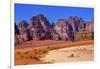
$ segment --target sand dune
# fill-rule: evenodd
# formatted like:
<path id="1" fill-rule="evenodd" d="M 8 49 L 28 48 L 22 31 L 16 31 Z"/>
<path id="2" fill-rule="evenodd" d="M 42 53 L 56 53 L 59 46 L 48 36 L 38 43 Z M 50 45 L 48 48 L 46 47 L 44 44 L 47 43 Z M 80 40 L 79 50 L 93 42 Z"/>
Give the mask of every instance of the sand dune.
<path id="1" fill-rule="evenodd" d="M 80 46 L 67 48 L 59 49 L 50 51 L 45 55 L 46 56 L 40 59 L 44 62 L 53 63 L 66 62 L 73 62 L 77 61 L 75 62 L 80 61 L 92 61 L 93 59 L 94 54 L 93 53 L 93 45 L 83 45 L 85 46 Z"/>
<path id="2" fill-rule="evenodd" d="M 60 41 L 55 41 L 48 40 L 44 41 L 31 41 L 20 44 L 16 46 L 15 47 L 15 65 L 21 65 L 36 64 L 45 64 L 52 63 L 67 62 L 72 62 L 76 61 L 74 62 L 83 61 L 92 61 L 94 56 L 93 51 L 94 51 L 93 47 L 94 45 L 93 40 L 83 41 L 70 42 Z M 32 45 L 37 45 L 35 44 L 40 44 L 40 46 L 34 46 Z"/>

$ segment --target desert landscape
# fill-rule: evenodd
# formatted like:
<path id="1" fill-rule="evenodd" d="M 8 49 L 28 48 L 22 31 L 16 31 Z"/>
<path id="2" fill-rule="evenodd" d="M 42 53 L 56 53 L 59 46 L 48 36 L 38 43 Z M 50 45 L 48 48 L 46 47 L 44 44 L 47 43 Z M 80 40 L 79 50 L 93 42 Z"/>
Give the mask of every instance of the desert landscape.
<path id="1" fill-rule="evenodd" d="M 54 63 L 71 62 L 90 61 L 92 61 L 94 60 L 94 24 L 93 9 L 91 8 L 65 7 L 52 6 L 40 5 L 32 5 L 20 4 L 16 4 L 15 7 L 15 20 L 17 20 L 14 24 L 15 35 L 14 38 L 14 57 L 15 65 L 20 65 L 39 64 L 47 64 Z M 87 14 L 88 15 L 84 15 L 84 11 L 90 12 L 85 14 Z M 26 18 L 26 20 L 21 18 L 28 16 L 30 16 Z M 30 12 L 28 13 L 23 13 L 25 11 Z M 34 10 L 33 12 L 32 8 L 36 8 Z M 42 8 L 45 10 L 39 9 L 37 8 Z M 26 9 L 22 7 L 27 7 L 27 9 Z M 48 9 L 49 10 L 47 13 L 47 10 Z M 76 12 L 72 12 L 75 11 L 76 9 Z M 20 7 L 20 8 L 17 7 L 21 6 Z M 42 13 L 39 12 L 41 11 Z M 21 13 L 19 13 L 20 11 Z M 54 9 L 55 8 L 57 9 Z M 60 10 L 62 11 L 59 11 Z M 60 13 L 57 13 L 58 12 Z M 75 15 L 72 15 L 73 14 Z M 80 15 L 82 16 L 79 16 Z M 48 18 L 49 17 L 51 18 Z M 66 18 L 63 18 L 64 17 Z"/>
<path id="2" fill-rule="evenodd" d="M 34 45 L 35 43 L 38 44 L 35 42 L 39 42 L 37 41 L 30 41 L 22 44 L 15 47 L 15 64 L 17 65 L 21 65 L 25 64 L 23 65 L 32 64 L 44 64 L 51 63 L 66 62 L 71 62 L 75 61 L 73 62 L 84 61 L 93 61 L 94 55 L 94 50 L 93 46 L 94 48 L 93 42 L 92 40 L 84 41 L 71 42 L 59 41 L 46 40 L 47 41 L 40 41 L 39 40 L 40 46 L 36 46 L 36 47 L 30 45 Z M 51 43 L 51 44 L 48 43 L 52 42 Z"/>

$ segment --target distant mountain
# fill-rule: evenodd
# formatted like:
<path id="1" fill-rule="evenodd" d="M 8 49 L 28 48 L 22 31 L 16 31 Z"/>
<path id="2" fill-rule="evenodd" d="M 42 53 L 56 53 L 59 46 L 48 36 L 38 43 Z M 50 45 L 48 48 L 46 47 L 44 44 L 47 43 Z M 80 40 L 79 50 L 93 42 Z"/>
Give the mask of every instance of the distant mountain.
<path id="1" fill-rule="evenodd" d="M 67 18 L 69 19 L 58 19 L 58 21 L 54 23 L 51 24 L 44 15 L 40 14 L 36 16 L 33 16 L 31 17 L 29 22 L 28 22 L 24 20 L 20 21 L 17 26 L 15 22 L 15 44 L 18 44 L 26 41 L 33 40 L 49 40 L 47 39 L 56 40 L 62 40 L 75 41 L 75 36 L 77 33 L 78 32 L 89 31 L 94 32 L 93 27 L 94 27 L 94 23 L 93 20 L 92 20 L 88 22 L 84 21 L 82 18 L 75 16 L 71 16 Z"/>

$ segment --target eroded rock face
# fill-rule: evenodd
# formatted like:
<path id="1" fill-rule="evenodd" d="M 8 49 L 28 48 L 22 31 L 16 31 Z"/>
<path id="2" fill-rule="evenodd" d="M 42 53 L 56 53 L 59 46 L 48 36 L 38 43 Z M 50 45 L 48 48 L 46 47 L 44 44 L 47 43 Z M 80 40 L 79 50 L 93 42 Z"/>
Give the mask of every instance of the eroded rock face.
<path id="1" fill-rule="evenodd" d="M 63 40 L 74 41 L 75 39 L 75 35 L 77 32 L 81 32 L 85 30 L 89 31 L 93 31 L 91 32 L 95 31 L 93 30 L 94 26 L 93 24 L 94 24 L 93 20 L 89 22 L 88 23 L 83 20 L 82 18 L 75 16 L 71 17 L 73 16 L 68 17 L 68 19 L 58 19 L 58 20 L 57 22 L 52 24 L 50 23 L 49 22 L 45 16 L 41 14 L 39 14 L 39 15 L 31 17 L 29 21 L 30 22 L 28 22 L 24 20 L 20 21 L 17 26 L 15 23 L 15 44 L 21 43 L 26 41 L 33 40 L 49 40 L 47 39 L 54 40 Z"/>
<path id="2" fill-rule="evenodd" d="M 74 32 L 72 26 L 69 24 L 68 24 L 67 20 L 63 19 L 59 19 L 54 28 L 54 29 L 58 35 L 58 39 L 63 40 L 74 40 Z"/>
<path id="3" fill-rule="evenodd" d="M 27 41 L 31 40 L 30 31 L 29 33 L 28 24 L 25 20 L 23 20 L 19 22 L 18 26 L 17 27 L 15 23 L 15 44 L 21 43 Z"/>
<path id="4" fill-rule="evenodd" d="M 26 32 L 28 25 L 28 23 L 24 20 L 23 20 L 19 22 L 18 26 L 19 32 L 20 34 L 24 34 Z"/>
<path id="5" fill-rule="evenodd" d="M 16 36 L 17 34 L 18 36 L 19 32 L 18 28 L 15 22 L 14 28 L 16 29 L 14 31 Z"/>
<path id="6" fill-rule="evenodd" d="M 70 24 L 71 25 L 75 35 L 76 32 L 78 32 L 85 29 L 85 24 L 83 19 L 78 17 L 77 16 L 73 17 L 70 16 L 67 20 L 68 24 Z"/>
<path id="7" fill-rule="evenodd" d="M 85 22 L 82 18 L 75 16 L 74 17 L 70 16 L 70 18 L 69 16 L 67 20 L 63 19 L 59 19 L 55 25 L 54 28 L 55 32 L 56 32 L 54 36 L 53 34 L 54 39 L 57 40 L 67 40 L 74 41 L 75 40 L 75 36 L 77 33 L 78 32 L 82 32 L 87 30 L 88 31 L 93 31 L 93 21 L 91 21 L 88 23 Z"/>
<path id="8" fill-rule="evenodd" d="M 91 20 L 91 21 L 87 23 L 86 28 L 86 30 L 88 30 L 92 32 L 94 32 L 94 20 Z"/>
<path id="9" fill-rule="evenodd" d="M 14 29 L 15 27 L 14 33 L 15 31 L 15 37 L 14 35 L 15 39 L 14 37 L 15 43 L 16 44 L 20 43 L 19 42 L 19 40 L 17 36 L 19 35 L 19 31 L 17 26 L 15 22 Z"/>
<path id="10" fill-rule="evenodd" d="M 68 36 L 69 30 L 67 21 L 63 19 L 59 19 L 54 27 L 55 32 L 59 35 L 57 35 L 55 35 L 53 36 L 57 38 L 57 36 L 59 37 L 58 38 L 58 39 L 63 40 L 68 40 Z"/>
<path id="11" fill-rule="evenodd" d="M 51 33 L 52 29 L 50 24 L 47 20 L 46 17 L 45 17 L 42 15 L 36 15 L 38 16 L 33 16 L 30 20 L 29 24 L 29 28 L 31 33 L 31 35 L 34 41 L 35 40 L 41 40 L 50 39 L 51 37 Z"/>

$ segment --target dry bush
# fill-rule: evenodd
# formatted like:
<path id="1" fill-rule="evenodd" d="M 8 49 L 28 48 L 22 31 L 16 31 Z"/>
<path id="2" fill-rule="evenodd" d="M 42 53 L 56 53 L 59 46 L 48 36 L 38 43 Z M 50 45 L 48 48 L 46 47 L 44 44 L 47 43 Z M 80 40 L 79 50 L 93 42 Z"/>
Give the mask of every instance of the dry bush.
<path id="1" fill-rule="evenodd" d="M 28 51 L 23 54 L 29 54 L 30 51 Z"/>
<path id="2" fill-rule="evenodd" d="M 34 51 L 37 51 L 37 49 L 34 49 Z"/>
<path id="3" fill-rule="evenodd" d="M 40 52 L 41 52 L 41 49 L 37 50 Z"/>
<path id="4" fill-rule="evenodd" d="M 21 54 L 21 52 L 17 52 L 17 54 Z"/>
<path id="5" fill-rule="evenodd" d="M 31 56 L 28 57 L 31 59 L 33 59 L 33 57 Z"/>
<path id="6" fill-rule="evenodd" d="M 25 58 L 28 59 L 28 57 Z"/>
<path id="7" fill-rule="evenodd" d="M 39 53 L 35 51 L 34 53 L 36 54 Z"/>
<path id="8" fill-rule="evenodd" d="M 34 57 L 32 58 L 36 60 L 39 61 L 39 58 L 37 57 Z"/>
<path id="9" fill-rule="evenodd" d="M 24 57 L 23 55 L 20 56 L 22 60 Z"/>
<path id="10" fill-rule="evenodd" d="M 52 47 L 48 46 L 47 49 L 50 49 Z"/>
<path id="11" fill-rule="evenodd" d="M 47 50 L 43 50 L 43 53 L 47 53 L 48 51 Z"/>

